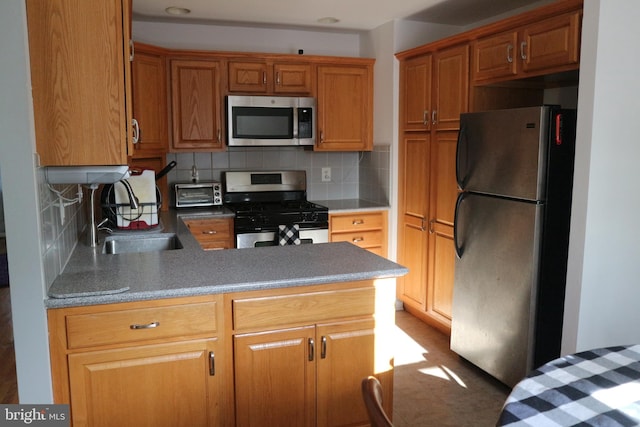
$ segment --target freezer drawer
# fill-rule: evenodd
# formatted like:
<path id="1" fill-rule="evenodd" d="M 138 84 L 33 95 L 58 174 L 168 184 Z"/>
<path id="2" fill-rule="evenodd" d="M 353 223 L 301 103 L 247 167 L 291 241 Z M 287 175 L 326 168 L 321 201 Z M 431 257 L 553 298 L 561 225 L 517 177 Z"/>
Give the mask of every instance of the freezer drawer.
<path id="1" fill-rule="evenodd" d="M 455 244 L 460 256 L 456 261 L 452 316 L 451 349 L 460 355 L 506 384 L 512 386 L 526 375 L 532 367 L 536 298 L 540 245 L 543 205 L 464 192 L 459 199 L 456 214 Z"/>

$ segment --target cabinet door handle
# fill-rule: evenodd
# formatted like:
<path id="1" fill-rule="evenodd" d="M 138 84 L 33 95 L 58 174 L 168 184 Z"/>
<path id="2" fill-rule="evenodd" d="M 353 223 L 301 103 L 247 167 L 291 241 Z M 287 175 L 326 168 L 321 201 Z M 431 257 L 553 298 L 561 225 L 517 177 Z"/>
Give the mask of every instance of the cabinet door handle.
<path id="1" fill-rule="evenodd" d="M 324 135 L 323 131 L 320 131 L 320 143 L 324 143 Z"/>
<path id="2" fill-rule="evenodd" d="M 315 348 L 315 344 L 313 338 L 309 338 L 308 341 L 308 348 L 309 354 L 308 359 L 309 361 L 313 361 L 314 359 Z"/>
<path id="3" fill-rule="evenodd" d="M 209 372 L 210 376 L 214 376 L 215 374 L 215 356 L 213 351 L 209 352 Z"/>
<path id="4" fill-rule="evenodd" d="M 160 323 L 156 321 L 157 322 L 153 322 L 146 324 L 134 324 L 130 325 L 130 329 L 136 330 L 143 329 L 150 329 L 157 328 L 160 324 Z"/>
<path id="5" fill-rule="evenodd" d="M 352 240 L 353 243 L 358 243 L 364 241 L 364 237 L 354 237 Z"/>
<path id="6" fill-rule="evenodd" d="M 429 110 L 424 110 L 423 113 L 423 125 L 428 125 L 429 123 Z"/>
<path id="7" fill-rule="evenodd" d="M 217 142 L 220 143 L 221 141 L 221 129 L 218 129 L 217 132 Z"/>
<path id="8" fill-rule="evenodd" d="M 140 136 L 140 130 L 138 121 L 134 118 L 132 119 L 133 135 L 133 144 L 137 144 L 139 142 Z"/>
<path id="9" fill-rule="evenodd" d="M 429 221 L 429 233 L 432 234 L 435 232 L 434 225 L 434 224 L 436 220 L 437 219 L 433 218 Z"/>
<path id="10" fill-rule="evenodd" d="M 267 83 L 267 76 L 266 72 L 263 72 L 263 84 L 266 85 Z"/>
<path id="11" fill-rule="evenodd" d="M 364 224 L 364 220 L 360 219 L 355 219 L 352 221 L 352 225 L 360 225 Z"/>
<path id="12" fill-rule="evenodd" d="M 276 74 L 276 83 L 277 85 L 281 85 L 280 74 L 278 71 Z"/>
<path id="13" fill-rule="evenodd" d="M 321 359 L 325 359 L 326 358 L 327 346 L 327 341 L 326 336 L 322 336 L 321 339 Z"/>
<path id="14" fill-rule="evenodd" d="M 426 230 L 425 223 L 425 218 L 423 218 L 425 217 L 421 218 L 421 231 L 425 231 Z"/>
<path id="15" fill-rule="evenodd" d="M 435 125 L 436 125 L 437 121 L 437 112 L 438 111 L 434 110 L 432 112 L 432 124 Z"/>
<path id="16" fill-rule="evenodd" d="M 130 52 L 129 61 L 133 63 L 135 51 L 134 43 L 132 39 L 129 40 Z"/>
<path id="17" fill-rule="evenodd" d="M 512 56 L 513 50 L 513 45 L 511 44 L 510 43 L 507 47 L 507 61 L 508 63 L 512 63 L 513 61 L 513 54 Z"/>
<path id="18" fill-rule="evenodd" d="M 215 230 L 206 230 L 202 231 L 202 234 L 208 235 L 212 235 L 217 234 L 217 231 Z"/>
<path id="19" fill-rule="evenodd" d="M 526 60 L 527 58 L 526 50 L 527 44 L 524 40 L 520 45 L 520 55 L 522 60 Z"/>

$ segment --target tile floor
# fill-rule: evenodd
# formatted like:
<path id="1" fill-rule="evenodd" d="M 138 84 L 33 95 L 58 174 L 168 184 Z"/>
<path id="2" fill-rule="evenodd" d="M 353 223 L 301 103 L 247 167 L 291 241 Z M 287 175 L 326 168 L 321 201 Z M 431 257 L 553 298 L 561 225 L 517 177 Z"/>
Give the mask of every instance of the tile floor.
<path id="1" fill-rule="evenodd" d="M 395 360 L 394 405 L 393 421 L 395 427 L 485 427 L 494 426 L 504 401 L 509 393 L 510 389 L 469 363 L 463 360 L 449 349 L 449 337 L 430 327 L 411 315 L 400 310 L 396 315 L 398 351 Z"/>

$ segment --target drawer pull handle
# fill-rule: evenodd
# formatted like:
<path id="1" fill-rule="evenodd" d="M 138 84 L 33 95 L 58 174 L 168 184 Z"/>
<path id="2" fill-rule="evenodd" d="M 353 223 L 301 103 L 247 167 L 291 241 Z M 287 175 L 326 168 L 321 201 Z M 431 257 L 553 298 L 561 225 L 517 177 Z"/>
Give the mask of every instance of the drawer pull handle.
<path id="1" fill-rule="evenodd" d="M 213 351 L 209 352 L 209 372 L 210 376 L 215 376 L 215 356 Z"/>
<path id="2" fill-rule="evenodd" d="M 352 225 L 359 225 L 364 224 L 364 220 L 360 219 L 356 219 L 352 221 Z"/>
<path id="3" fill-rule="evenodd" d="M 353 243 L 356 243 L 364 241 L 364 237 L 354 237 L 352 240 Z"/>
<path id="4" fill-rule="evenodd" d="M 152 323 L 144 324 L 134 324 L 130 325 L 130 329 L 136 330 L 143 329 L 152 329 L 157 327 L 161 324 L 158 322 L 150 322 Z"/>
<path id="5" fill-rule="evenodd" d="M 217 231 L 215 230 L 206 230 L 201 232 L 203 233 L 201 234 L 212 235 L 217 234 Z"/>

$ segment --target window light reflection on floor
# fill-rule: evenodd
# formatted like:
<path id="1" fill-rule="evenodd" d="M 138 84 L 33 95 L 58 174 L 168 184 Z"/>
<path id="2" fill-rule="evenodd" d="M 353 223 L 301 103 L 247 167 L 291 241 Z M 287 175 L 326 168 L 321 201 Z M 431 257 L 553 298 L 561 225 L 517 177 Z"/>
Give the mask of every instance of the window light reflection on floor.
<path id="1" fill-rule="evenodd" d="M 395 345 L 395 367 L 408 365 L 429 363 L 426 357 L 429 352 L 401 329 L 396 327 L 394 331 Z M 462 380 L 457 374 L 447 367 L 442 365 L 436 365 L 417 369 L 420 373 L 449 381 L 455 381 L 460 387 L 467 388 L 466 384 Z"/>

